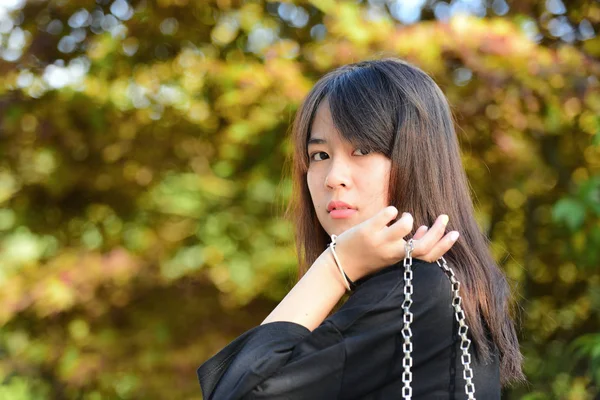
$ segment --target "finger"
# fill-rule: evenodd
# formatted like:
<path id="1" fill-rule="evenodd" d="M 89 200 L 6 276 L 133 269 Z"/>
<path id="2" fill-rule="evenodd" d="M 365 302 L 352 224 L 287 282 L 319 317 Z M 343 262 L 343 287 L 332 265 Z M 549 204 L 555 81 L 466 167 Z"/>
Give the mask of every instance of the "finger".
<path id="1" fill-rule="evenodd" d="M 430 262 L 434 262 L 439 259 L 447 253 L 457 241 L 460 235 L 458 231 L 452 231 L 447 234 L 435 244 L 431 250 L 425 255 L 414 257 Z"/>
<path id="2" fill-rule="evenodd" d="M 413 226 L 413 218 L 411 214 L 407 212 L 404 212 L 401 217 L 391 225 L 388 228 L 385 232 L 385 240 L 396 242 L 403 239 L 406 236 L 412 232 Z"/>
<path id="3" fill-rule="evenodd" d="M 424 225 L 418 228 L 413 237 L 414 240 L 418 240 L 421 239 L 428 230 L 428 227 Z"/>
<path id="4" fill-rule="evenodd" d="M 388 206 L 383 209 L 373 216 L 368 222 L 375 231 L 378 231 L 386 227 L 389 222 L 396 218 L 398 211 L 396 207 L 392 206 Z"/>
<path id="5" fill-rule="evenodd" d="M 425 233 L 423 237 L 416 241 L 414 245 L 414 252 L 415 256 L 424 254 L 428 254 L 443 236 L 448 222 L 448 216 L 442 213 L 436 220 L 432 227 Z"/>

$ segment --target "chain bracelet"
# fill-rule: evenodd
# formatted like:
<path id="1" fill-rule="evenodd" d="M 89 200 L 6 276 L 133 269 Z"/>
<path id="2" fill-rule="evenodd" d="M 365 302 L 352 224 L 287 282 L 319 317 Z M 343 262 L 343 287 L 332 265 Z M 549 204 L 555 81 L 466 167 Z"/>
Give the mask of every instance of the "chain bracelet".
<path id="1" fill-rule="evenodd" d="M 412 269 L 412 253 L 414 246 L 413 239 L 410 239 L 405 246 L 406 250 L 406 255 L 404 259 L 404 300 L 402 304 L 403 314 L 403 322 L 402 335 L 404 339 L 403 348 L 404 356 L 402 365 L 404 369 L 402 376 L 403 387 L 402 390 L 402 399 L 407 400 L 412 399 L 412 374 L 411 370 L 413 362 L 412 359 L 412 331 L 410 327 L 413 320 L 413 315 L 410 310 L 412 303 L 413 288 L 412 283 L 413 274 Z M 461 339 L 460 348 L 462 352 L 461 358 L 461 362 L 463 366 L 463 377 L 465 381 L 465 391 L 469 400 L 475 400 L 475 387 L 473 381 L 473 372 L 471 366 L 471 357 L 469 351 L 471 340 L 467 337 L 468 327 L 465 320 L 465 315 L 461 305 L 462 299 L 459 292 L 461 283 L 457 280 L 453 270 L 448 266 L 445 259 L 441 256 L 442 264 L 437 259 L 437 263 L 448 276 L 452 286 L 452 305 L 454 309 L 456 319 L 459 324 L 459 328 L 458 332 Z"/>
<path id="2" fill-rule="evenodd" d="M 403 399 L 407 400 L 412 398 L 412 374 L 411 370 L 412 366 L 412 331 L 410 326 L 413 320 L 413 315 L 411 311 L 413 288 L 412 283 L 412 253 L 414 246 L 413 239 L 410 239 L 405 246 L 406 255 L 404 259 L 404 300 L 402 304 L 403 314 L 403 322 L 402 335 L 404 339 L 403 346 L 404 357 L 402 364 L 404 368 L 402 375 L 403 388 L 402 389 L 402 395 Z"/>

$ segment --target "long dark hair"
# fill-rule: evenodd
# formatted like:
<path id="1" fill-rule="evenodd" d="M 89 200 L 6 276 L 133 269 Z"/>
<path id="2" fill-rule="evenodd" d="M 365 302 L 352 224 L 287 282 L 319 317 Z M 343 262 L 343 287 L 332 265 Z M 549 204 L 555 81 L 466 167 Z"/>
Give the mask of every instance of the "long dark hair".
<path id="1" fill-rule="evenodd" d="M 297 113 L 292 128 L 294 147 L 293 173 L 294 191 L 288 212 L 295 222 L 296 245 L 299 259 L 300 278 L 328 245 L 329 238 L 319 222 L 311 200 L 306 178 L 308 166 L 307 143 L 315 114 L 322 101 L 327 98 L 335 127 L 345 139 L 362 149 L 385 154 L 392 162 L 389 189 L 389 204 L 394 205 L 400 212 L 409 211 L 414 218 L 414 226 L 431 225 L 441 213 L 449 215 L 448 229 L 460 231 L 462 237 L 445 256 L 462 284 L 463 302 L 468 324 L 477 349 L 477 354 L 485 360 L 490 360 L 492 348 L 490 338 L 499 350 L 501 379 L 503 384 L 523 379 L 521 354 L 513 322 L 510 315 L 510 288 L 504 275 L 491 256 L 488 246 L 489 242 L 476 222 L 466 176 L 463 168 L 452 115 L 445 96 L 435 82 L 420 69 L 399 59 L 388 58 L 345 65 L 323 76 L 310 91 Z"/>

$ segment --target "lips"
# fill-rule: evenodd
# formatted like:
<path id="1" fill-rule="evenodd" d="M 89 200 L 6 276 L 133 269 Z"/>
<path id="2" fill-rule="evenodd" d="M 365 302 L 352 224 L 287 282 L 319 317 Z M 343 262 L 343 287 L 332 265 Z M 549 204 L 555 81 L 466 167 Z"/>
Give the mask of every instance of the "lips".
<path id="1" fill-rule="evenodd" d="M 349 204 L 342 201 L 332 201 L 328 204 L 327 208 L 328 212 L 330 212 L 336 210 L 345 210 L 352 209 L 350 210 L 355 210 L 357 209 L 353 206 Z"/>
<path id="2" fill-rule="evenodd" d="M 349 218 L 357 212 L 356 208 L 350 204 L 340 201 L 333 201 L 328 204 L 327 209 L 331 218 L 336 219 L 342 219 Z"/>

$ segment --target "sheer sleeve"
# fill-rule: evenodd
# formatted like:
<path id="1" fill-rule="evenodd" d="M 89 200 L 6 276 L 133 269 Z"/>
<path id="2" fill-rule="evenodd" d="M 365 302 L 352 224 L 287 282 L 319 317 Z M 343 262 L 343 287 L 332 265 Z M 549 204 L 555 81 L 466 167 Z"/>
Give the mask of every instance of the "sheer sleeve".
<path id="1" fill-rule="evenodd" d="M 198 375 L 205 400 L 265 399 L 310 400 L 398 398 L 402 388 L 402 342 L 403 312 L 401 306 L 404 297 L 403 266 L 396 264 L 360 281 L 360 285 L 341 308 L 312 332 L 300 325 L 289 322 L 276 322 L 259 326 L 243 334 L 198 369 Z M 414 260 L 412 322 L 413 344 L 413 399 L 448 398 L 449 393 L 456 393 L 456 399 L 463 398 L 464 385 L 456 351 L 457 347 L 451 298 L 450 282 L 437 264 Z M 500 388 L 497 364 L 484 366 L 474 361 L 478 392 L 484 398 L 499 399 Z"/>
<path id="2" fill-rule="evenodd" d="M 197 372 L 205 400 L 263 399 L 286 398 L 284 399 L 327 398 L 332 399 L 337 398 L 341 382 L 344 362 L 344 351 L 341 334 L 332 324 L 326 322 L 311 332 L 301 325 L 289 322 L 274 322 L 256 327 L 239 337 L 201 366 Z"/>
<path id="3" fill-rule="evenodd" d="M 347 387 L 363 390 L 379 383 L 382 370 L 377 368 L 394 356 L 394 336 L 392 331 L 397 328 L 397 324 L 388 325 L 391 320 L 385 320 L 385 314 L 396 308 L 394 291 L 401 291 L 402 282 L 395 279 L 390 280 L 389 268 L 382 272 L 363 280 L 359 288 L 339 311 L 327 319 L 312 332 L 300 325 L 289 322 L 276 322 L 259 326 L 243 334 L 206 362 L 198 370 L 198 376 L 205 400 L 218 399 L 339 399 L 343 381 L 357 380 Z M 348 368 L 347 364 L 347 351 L 353 355 Z"/>

